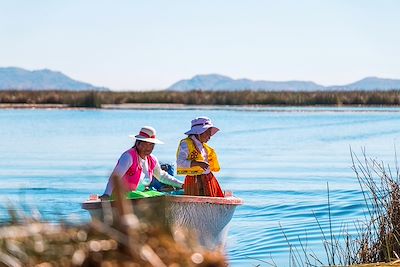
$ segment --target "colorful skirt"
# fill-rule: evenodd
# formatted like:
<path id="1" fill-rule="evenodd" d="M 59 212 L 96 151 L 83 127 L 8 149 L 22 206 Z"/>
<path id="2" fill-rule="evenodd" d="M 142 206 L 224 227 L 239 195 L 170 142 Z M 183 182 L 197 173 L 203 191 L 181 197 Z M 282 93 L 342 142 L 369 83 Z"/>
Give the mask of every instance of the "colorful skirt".
<path id="1" fill-rule="evenodd" d="M 183 187 L 185 195 L 206 196 L 215 197 L 224 197 L 222 190 L 217 180 L 214 175 L 210 171 L 210 173 L 201 175 L 191 176 L 190 175 L 186 176 Z"/>

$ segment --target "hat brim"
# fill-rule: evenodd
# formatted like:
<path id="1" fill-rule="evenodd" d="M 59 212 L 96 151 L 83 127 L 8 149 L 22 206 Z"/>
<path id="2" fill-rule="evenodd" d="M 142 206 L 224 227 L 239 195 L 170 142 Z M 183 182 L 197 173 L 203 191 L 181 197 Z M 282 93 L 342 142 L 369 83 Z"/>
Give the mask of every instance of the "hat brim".
<path id="1" fill-rule="evenodd" d="M 141 141 L 146 142 L 157 144 L 163 144 L 165 143 L 160 140 L 155 138 L 147 138 L 139 136 L 131 135 L 129 135 L 129 137 L 134 139 L 137 140 Z"/>
<path id="2" fill-rule="evenodd" d="M 204 133 L 207 129 L 211 128 L 211 136 L 212 136 L 219 131 L 219 128 L 218 128 L 214 126 L 210 126 L 206 125 L 207 126 L 195 127 L 194 127 L 190 130 L 184 133 L 185 134 L 187 135 L 200 134 Z"/>

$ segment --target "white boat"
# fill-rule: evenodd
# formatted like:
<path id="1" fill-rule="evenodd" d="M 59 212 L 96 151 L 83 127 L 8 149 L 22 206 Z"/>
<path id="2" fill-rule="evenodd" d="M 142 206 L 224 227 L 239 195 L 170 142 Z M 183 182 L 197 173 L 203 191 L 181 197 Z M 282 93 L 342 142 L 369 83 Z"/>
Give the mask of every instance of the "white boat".
<path id="1" fill-rule="evenodd" d="M 200 244 L 210 249 L 224 248 L 229 223 L 237 206 L 244 204 L 241 199 L 233 196 L 232 194 L 228 194 L 224 197 L 216 197 L 194 196 L 183 195 L 181 191 L 176 191 L 171 193 L 151 193 L 146 196 L 146 192 L 141 192 L 138 194 L 143 194 L 143 197 L 130 198 L 135 214 L 139 217 L 145 214 L 150 215 L 154 220 L 163 220 L 171 227 L 173 234 L 177 234 L 182 230 L 188 230 L 196 235 Z M 82 203 L 82 208 L 89 211 L 92 218 L 104 221 L 110 220 L 115 214 L 115 205 L 114 201 L 102 201 L 97 198 L 93 198 Z M 109 211 L 114 209 L 114 213 Z M 106 207 L 112 207 L 111 209 Z"/>

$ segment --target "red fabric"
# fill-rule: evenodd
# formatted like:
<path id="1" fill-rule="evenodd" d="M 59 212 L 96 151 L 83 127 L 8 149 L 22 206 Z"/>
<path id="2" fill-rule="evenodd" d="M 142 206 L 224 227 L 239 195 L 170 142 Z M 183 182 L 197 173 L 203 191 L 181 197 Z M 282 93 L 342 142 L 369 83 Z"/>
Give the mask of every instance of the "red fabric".
<path id="1" fill-rule="evenodd" d="M 225 197 L 218 182 L 214 175 L 210 172 L 209 174 L 205 174 L 193 176 L 189 176 L 189 175 L 185 177 L 185 181 L 183 187 L 185 195 L 206 196 L 215 197 Z"/>
<path id="2" fill-rule="evenodd" d="M 139 135 L 142 136 L 149 138 L 156 138 L 156 136 L 154 135 L 150 136 L 150 135 L 142 131 L 140 131 Z"/>

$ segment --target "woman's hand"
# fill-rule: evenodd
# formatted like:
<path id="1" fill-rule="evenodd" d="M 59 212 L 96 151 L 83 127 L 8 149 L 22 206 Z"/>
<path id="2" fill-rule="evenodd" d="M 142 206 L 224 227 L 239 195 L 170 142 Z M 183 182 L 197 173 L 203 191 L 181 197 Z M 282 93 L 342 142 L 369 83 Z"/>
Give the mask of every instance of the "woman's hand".
<path id="1" fill-rule="evenodd" d="M 206 170 L 209 166 L 210 165 L 206 162 L 202 161 L 191 161 L 191 167 L 198 166 L 202 168 L 204 170 Z"/>

